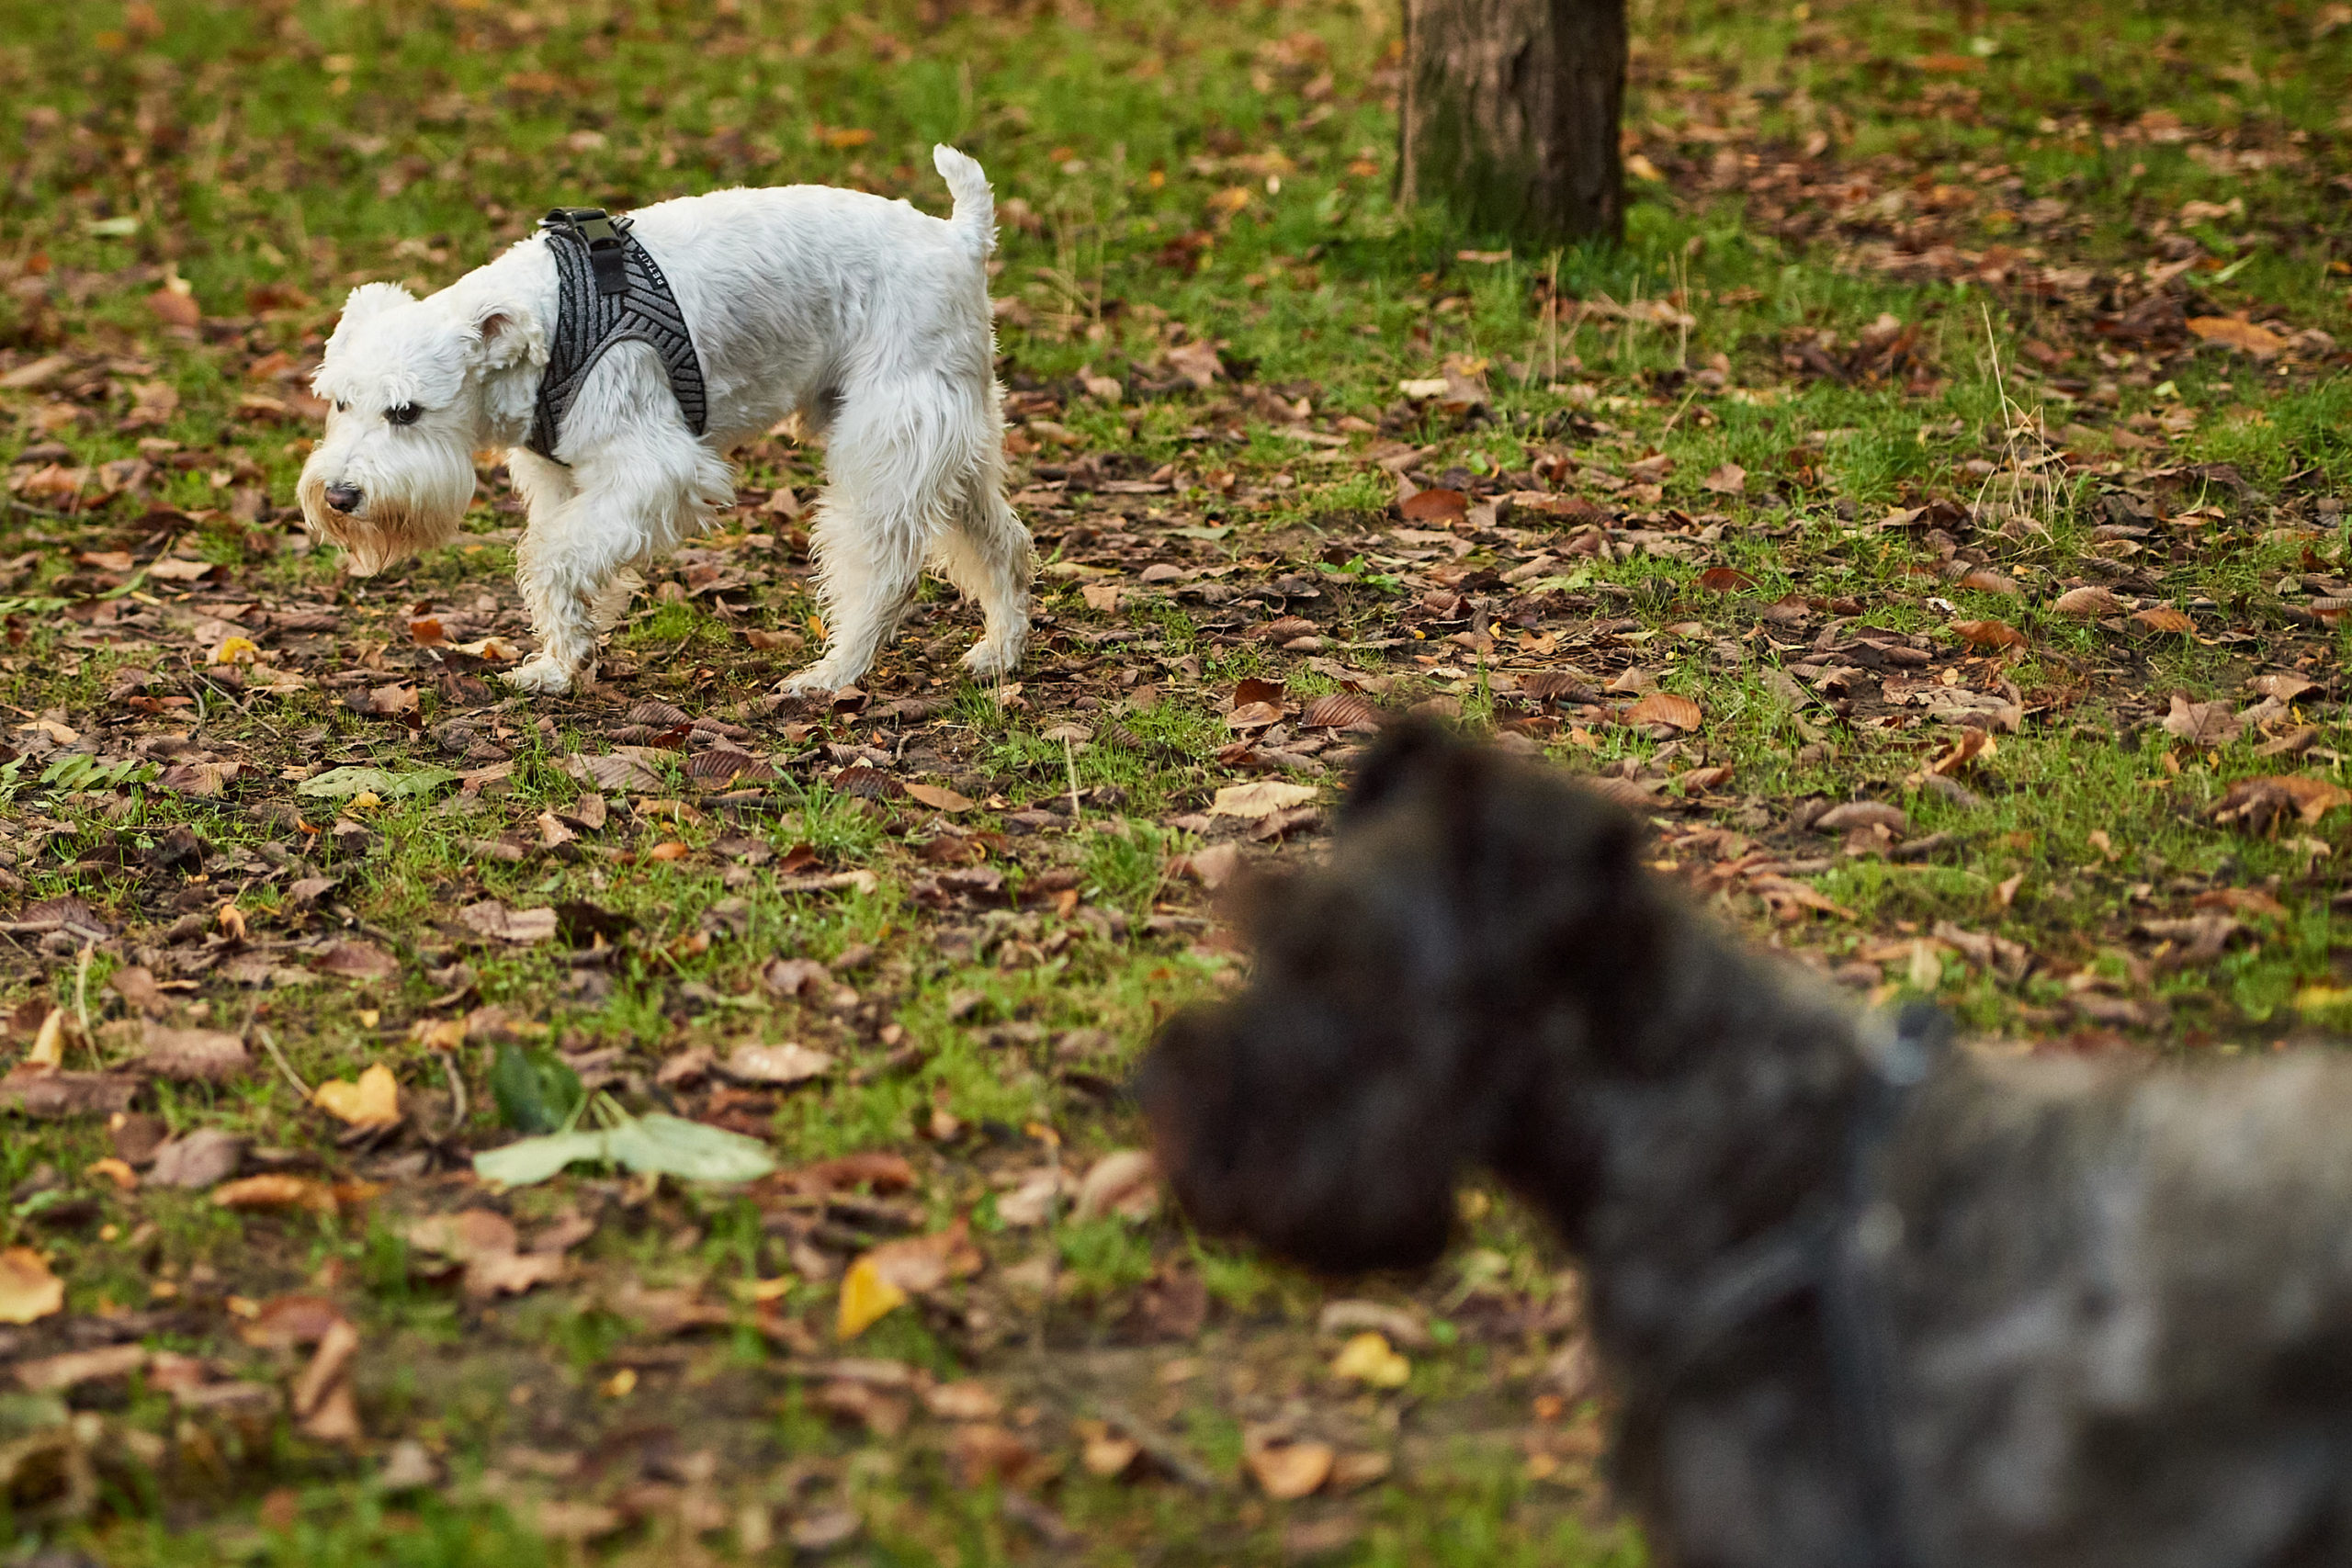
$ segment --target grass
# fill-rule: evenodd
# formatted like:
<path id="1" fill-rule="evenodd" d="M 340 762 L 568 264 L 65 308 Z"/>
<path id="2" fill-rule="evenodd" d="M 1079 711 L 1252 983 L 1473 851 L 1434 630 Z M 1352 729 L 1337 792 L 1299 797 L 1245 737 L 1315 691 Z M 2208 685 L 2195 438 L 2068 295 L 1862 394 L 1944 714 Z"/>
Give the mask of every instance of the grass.
<path id="1" fill-rule="evenodd" d="M 1239 975 L 1187 856 L 1228 843 L 1275 864 L 1314 852 L 1315 827 L 1264 843 L 1205 808 L 1234 782 L 1340 777 L 1352 738 L 1306 728 L 1304 705 L 1356 685 L 1391 707 L 1427 703 L 1651 797 L 1657 853 L 1733 920 L 1871 997 L 1931 990 L 1979 1033 L 2061 1049 L 2255 1050 L 2341 1024 L 2343 810 L 2250 831 L 2211 816 L 2233 783 L 2288 773 L 2345 784 L 2341 615 L 2352 396 L 2342 200 L 2352 33 L 2318 7 L 1990 5 L 1976 19 L 1823 1 L 1776 12 L 1668 0 L 1634 6 L 1634 201 L 1623 247 L 1532 252 L 1391 206 L 1395 17 L 1338 0 L 1211 7 L 725 5 L 0 4 L 0 374 L 64 360 L 0 397 L 0 871 L 9 908 L 78 897 L 111 928 L 93 952 L 27 932 L 0 952 L 17 1054 L 52 1004 L 97 1026 L 68 1066 L 121 1066 L 141 1030 L 133 969 L 166 982 L 153 1021 L 269 1035 L 305 1083 L 390 1066 L 411 1120 L 390 1138 L 351 1138 L 266 1061 L 225 1085 L 153 1083 L 140 1111 L 249 1140 L 248 1167 L 375 1186 L 335 1215 L 243 1213 L 94 1169 L 117 1145 L 102 1117 L 10 1122 L 0 1141 L 0 1245 L 34 1247 L 67 1282 L 67 1310 L 0 1341 L 17 1359 L 129 1337 L 281 1389 L 309 1358 L 245 1342 L 260 1303 L 322 1294 L 359 1327 L 357 1444 L 320 1440 L 293 1421 L 188 1416 L 137 1378 L 73 1391 L 114 1446 L 99 1495 L 64 1509 L 0 1461 L 0 1553 L 61 1544 L 119 1563 L 779 1560 L 848 1510 L 851 1561 L 1026 1562 L 1066 1527 L 1091 1562 L 1628 1562 L 1641 1551 L 1591 1465 L 1605 1411 L 1542 1412 L 1564 1260 L 1523 1213 L 1488 1202 L 1428 1280 L 1354 1285 L 1433 1319 L 1406 1399 L 1335 1385 L 1315 1320 L 1334 1288 L 1158 1218 L 1008 1222 L 1022 1182 L 1140 1140 L 1119 1085 L 1158 1021 Z M 979 689 L 954 669 L 973 617 L 934 588 L 853 712 L 800 714 L 761 702 L 811 640 L 804 523 L 765 497 L 821 482 L 822 456 L 774 437 L 740 455 L 746 502 L 704 543 L 732 587 L 662 578 L 613 641 L 604 693 L 525 704 L 409 632 L 426 615 L 515 641 L 513 496 L 491 459 L 466 536 L 384 581 L 350 581 L 287 509 L 307 439 L 300 382 L 351 285 L 447 283 L 561 201 L 628 205 L 740 183 L 842 182 L 938 209 L 932 141 L 984 160 L 1005 222 L 992 289 L 1045 615 L 1019 689 Z M 465 1153 L 501 1141 L 486 1077 L 496 1036 L 557 1045 L 640 1110 L 668 1102 L 758 1132 L 787 1164 L 896 1152 L 915 1183 L 824 1210 L 588 1171 L 495 1201 L 462 1183 Z M 491 1201 L 527 1232 L 576 1210 L 594 1224 L 559 1285 L 483 1303 L 407 1239 L 416 1217 Z M 986 1264 L 836 1346 L 841 1267 L 874 1246 L 967 1218 Z M 631 788 L 582 781 L 653 701 L 731 725 L 779 777 L 710 786 L 673 744 Z M 1279 1506 L 1237 1476 L 1252 1431 L 1281 1421 L 1395 1464 L 1366 1490 Z M 1079 1421 L 1109 1398 L 1216 1473 L 1214 1489 L 1087 1473 Z M 824 1080 L 774 1093 L 656 1076 L 691 1050 L 791 1040 L 838 1058 Z M 508 770 L 469 787 L 338 811 L 294 785 L 334 763 Z M 1003 1409 L 981 1423 L 807 1370 L 839 1352 L 988 1383 Z M 1396 474 L 1425 487 L 1581 497 L 1606 515 L 1600 536 L 1524 502 L 1494 524 L 1399 521 Z M 481 900 L 594 910 L 605 942 L 488 943 L 458 915 Z M 1900 840 L 1848 842 L 1804 824 L 1854 798 L 1902 807 Z M 1010 1494 L 959 1469 L 978 1424 L 1038 1462 Z M 1453 363 L 1484 378 L 1487 403 L 1466 417 L 1399 393 Z M 1242 680 L 1283 684 L 1280 740 L 1227 726 Z M 2189 616 L 2188 631 L 2059 605 L 2086 585 Z M 1935 783 L 1962 693 L 1996 742 Z M 2196 740 L 2164 727 L 2175 694 L 2249 716 Z M 1695 732 L 1628 721 L 1647 689 L 1697 702 Z M 844 770 L 854 761 L 971 801 L 944 814 Z M 288 689 L 209 658 L 241 626 Z M 335 942 L 379 948 L 391 972 L 355 981 L 326 967 Z M 762 976 L 796 956 L 829 965 L 826 983 L 781 996 Z M 402 1438 L 434 1458 L 431 1487 L 382 1480 Z M 1169 350 L 1214 343 L 1224 377 L 1196 390 Z M 2259 356 L 2201 337 L 2188 319 L 2259 327 Z M 0 1404 L 0 1450 L 57 1411 Z M 2293 674 L 2315 684 L 2266 711 L 2249 680 Z M 2238 923 L 2211 953 L 2181 923 L 2217 910 Z M 1084 488 L 1165 472 L 1165 492 Z"/>

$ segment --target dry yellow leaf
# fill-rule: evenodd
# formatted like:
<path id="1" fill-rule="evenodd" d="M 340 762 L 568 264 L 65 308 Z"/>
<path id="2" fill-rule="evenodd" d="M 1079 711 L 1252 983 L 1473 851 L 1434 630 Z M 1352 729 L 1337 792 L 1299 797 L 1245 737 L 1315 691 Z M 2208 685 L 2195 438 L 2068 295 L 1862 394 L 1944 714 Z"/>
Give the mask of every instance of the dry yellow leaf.
<path id="1" fill-rule="evenodd" d="M 401 1118 L 397 1081 L 388 1067 L 379 1063 L 368 1067 L 356 1082 L 337 1079 L 320 1084 L 313 1091 L 313 1102 L 333 1115 L 356 1127 L 383 1127 L 397 1123 Z"/>
<path id="2" fill-rule="evenodd" d="M 1366 1331 L 1351 1337 L 1333 1361 L 1331 1371 L 1336 1377 L 1378 1388 L 1400 1388 L 1410 1379 L 1410 1360 L 1394 1349 L 1385 1336 L 1376 1331 Z"/>
<path id="3" fill-rule="evenodd" d="M 1337 1456 L 1332 1447 L 1316 1440 L 1258 1448 L 1245 1456 L 1245 1462 L 1254 1479 L 1268 1496 L 1280 1502 L 1306 1497 L 1319 1489 L 1329 1477 Z"/>
<path id="4" fill-rule="evenodd" d="M 56 1069 L 62 1066 L 62 1049 L 67 1016 L 62 1009 L 51 1008 L 40 1026 L 31 1051 L 22 1065 L 28 1068 Z"/>
<path id="5" fill-rule="evenodd" d="M 64 1285 L 51 1271 L 44 1258 L 31 1248 L 17 1247 L 0 1251 L 0 1324 L 25 1325 L 62 1310 Z"/>
<path id="6" fill-rule="evenodd" d="M 249 638 L 232 634 L 225 637 L 211 652 L 209 662 L 215 665 L 230 665 L 243 662 L 249 663 L 257 660 L 260 650 L 257 645 Z"/>
<path id="7" fill-rule="evenodd" d="M 837 1318 L 837 1337 L 844 1341 L 856 1337 L 871 1325 L 910 1300 L 907 1292 L 882 1274 L 870 1255 L 854 1262 L 843 1276 Z"/>

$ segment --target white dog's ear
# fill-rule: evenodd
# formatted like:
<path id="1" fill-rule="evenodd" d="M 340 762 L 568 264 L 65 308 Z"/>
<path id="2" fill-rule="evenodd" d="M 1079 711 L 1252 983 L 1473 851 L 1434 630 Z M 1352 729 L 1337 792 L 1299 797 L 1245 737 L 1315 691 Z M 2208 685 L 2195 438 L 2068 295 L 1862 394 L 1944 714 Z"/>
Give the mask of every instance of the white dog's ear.
<path id="1" fill-rule="evenodd" d="M 473 311 L 470 333 L 481 362 L 490 369 L 504 369 L 539 355 L 544 349 L 544 333 L 536 317 L 515 302 L 510 301 L 479 305 Z"/>
<path id="2" fill-rule="evenodd" d="M 416 302 L 414 297 L 398 284 L 378 282 L 361 285 L 351 291 L 338 323 L 329 341 L 327 350 L 330 355 L 348 333 L 363 323 L 391 310 Z"/>

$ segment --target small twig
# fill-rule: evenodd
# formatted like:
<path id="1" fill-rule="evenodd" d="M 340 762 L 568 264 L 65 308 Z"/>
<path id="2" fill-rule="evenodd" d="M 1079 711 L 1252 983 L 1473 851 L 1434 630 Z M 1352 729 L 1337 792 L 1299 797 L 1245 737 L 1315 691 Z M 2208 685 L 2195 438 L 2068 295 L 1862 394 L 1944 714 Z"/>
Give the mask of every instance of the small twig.
<path id="1" fill-rule="evenodd" d="M 78 521 L 76 514 L 54 511 L 31 504 L 12 497 L 6 502 L 10 508 L 34 515 L 55 520 Z"/>
<path id="2" fill-rule="evenodd" d="M 1080 792 L 1075 769 L 1074 751 L 1071 741 L 1066 735 L 1063 741 L 1069 791 L 1072 807 L 1074 824 L 1082 820 L 1082 807 L 1080 796 Z"/>
<path id="3" fill-rule="evenodd" d="M 95 942 L 85 942 L 78 955 L 75 984 L 76 1015 L 85 1043 L 95 1052 L 96 1048 L 91 1028 L 87 1000 L 87 981 L 91 957 L 95 947 Z"/>
<path id="4" fill-rule="evenodd" d="M 1041 1369 L 1040 1380 L 1071 1404 L 1090 1406 L 1108 1424 L 1121 1430 L 1156 1464 L 1186 1485 L 1204 1491 L 1219 1490 L 1224 1483 L 1170 1438 L 1117 1400 L 1095 1392 L 1080 1391 L 1051 1369 Z"/>
<path id="5" fill-rule="evenodd" d="M 1660 433 L 1661 436 L 1670 433 L 1689 408 L 1698 393 L 1699 388 L 1694 384 L 1674 413 L 1666 423 Z"/>
<path id="6" fill-rule="evenodd" d="M 271 1032 L 265 1027 L 255 1031 L 256 1036 L 281 1072 L 301 1097 L 305 1103 L 311 1103 L 313 1093 L 294 1070 L 277 1044 Z"/>
<path id="7" fill-rule="evenodd" d="M 444 1141 L 455 1136 L 464 1124 L 469 1113 L 469 1102 L 462 1075 L 458 1065 L 456 1051 L 442 1054 L 453 1098 L 453 1108 L 450 1122 L 441 1136 Z"/>

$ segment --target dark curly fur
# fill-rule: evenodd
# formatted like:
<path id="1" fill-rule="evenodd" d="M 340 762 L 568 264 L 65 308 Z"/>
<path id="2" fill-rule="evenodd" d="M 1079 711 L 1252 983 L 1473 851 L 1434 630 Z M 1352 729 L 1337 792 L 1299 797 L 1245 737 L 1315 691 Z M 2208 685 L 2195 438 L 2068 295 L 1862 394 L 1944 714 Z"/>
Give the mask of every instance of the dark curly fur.
<path id="1" fill-rule="evenodd" d="M 1594 1333 L 1623 1412 L 1617 1468 L 1661 1562 L 1706 1568 L 1854 1564 L 1859 1531 L 1855 1453 L 1838 1434 L 1819 1302 L 1801 1292 L 1756 1314 L 1694 1363 L 1684 1360 L 1693 1302 L 1733 1253 L 1843 1190 L 1849 1129 L 1868 1081 L 1863 1025 L 1841 997 L 1721 933 L 1640 866 L 1634 821 L 1558 774 L 1416 727 L 1385 741 L 1359 778 L 1327 867 L 1258 888 L 1242 919 L 1259 957 L 1246 993 L 1171 1021 L 1137 1082 L 1161 1161 L 1181 1201 L 1204 1228 L 1250 1235 L 1302 1262 L 1336 1271 L 1427 1262 L 1443 1247 L 1464 1168 L 1490 1168 L 1543 1207 L 1588 1268 Z M 1874 1305 L 1889 1348 L 1883 1388 L 1902 1556 L 1927 1567 L 2352 1563 L 2352 1064 L 2315 1054 L 2197 1073 L 2067 1060 L 1994 1061 L 1957 1052 L 1911 1098 L 1878 1152 L 1875 1215 L 1896 1215 Z"/>

